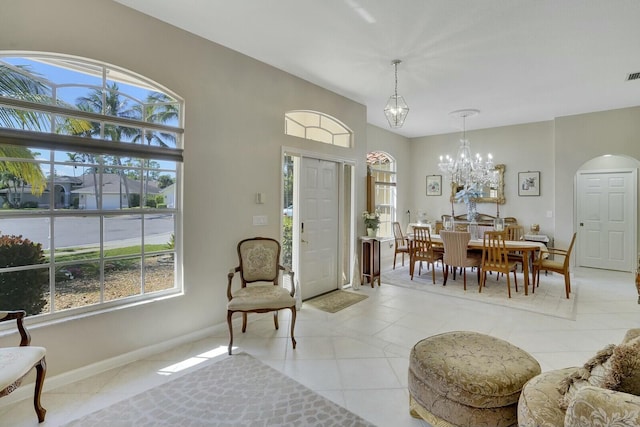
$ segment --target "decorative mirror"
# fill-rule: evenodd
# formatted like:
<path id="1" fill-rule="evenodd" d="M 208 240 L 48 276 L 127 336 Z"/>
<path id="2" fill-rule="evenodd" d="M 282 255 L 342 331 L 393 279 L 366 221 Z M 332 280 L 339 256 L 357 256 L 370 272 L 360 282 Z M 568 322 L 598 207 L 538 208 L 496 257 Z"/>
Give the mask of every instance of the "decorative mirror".
<path id="1" fill-rule="evenodd" d="M 476 203 L 492 203 L 505 204 L 504 187 L 504 178 L 505 164 L 500 164 L 495 166 L 495 169 L 498 173 L 498 183 L 494 186 L 487 185 L 482 188 L 484 196 L 476 199 Z M 455 203 L 455 194 L 464 187 L 452 181 L 451 185 L 451 192 L 450 201 Z"/>

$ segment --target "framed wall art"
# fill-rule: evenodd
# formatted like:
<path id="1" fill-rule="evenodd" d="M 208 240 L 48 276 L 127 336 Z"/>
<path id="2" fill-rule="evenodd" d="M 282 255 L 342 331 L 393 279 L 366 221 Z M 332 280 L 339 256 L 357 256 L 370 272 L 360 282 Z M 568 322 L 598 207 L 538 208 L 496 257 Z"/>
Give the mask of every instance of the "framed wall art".
<path id="1" fill-rule="evenodd" d="M 431 175 L 426 177 L 426 196 L 440 196 L 442 193 L 442 175 Z"/>
<path id="2" fill-rule="evenodd" d="M 518 196 L 540 196 L 540 171 L 529 171 L 525 172 L 518 172 Z"/>

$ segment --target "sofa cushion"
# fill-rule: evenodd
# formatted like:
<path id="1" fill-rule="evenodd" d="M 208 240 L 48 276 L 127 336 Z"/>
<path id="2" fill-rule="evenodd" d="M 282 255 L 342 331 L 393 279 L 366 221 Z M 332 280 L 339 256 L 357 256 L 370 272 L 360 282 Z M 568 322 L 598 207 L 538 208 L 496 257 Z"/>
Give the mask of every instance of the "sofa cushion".
<path id="1" fill-rule="evenodd" d="M 640 397 L 629 394 L 611 390 L 588 386 L 580 389 L 566 411 L 564 422 L 564 426 L 570 427 L 599 426 L 636 427 L 640 425 Z"/>
<path id="2" fill-rule="evenodd" d="M 563 369 L 547 371 L 529 380 L 524 386 L 518 402 L 518 427 L 554 427 L 563 426 L 565 415 L 565 411 L 559 407 L 558 402 L 561 397 L 558 387 L 558 383 L 564 378 L 576 371 L 576 367 L 572 367 Z"/>

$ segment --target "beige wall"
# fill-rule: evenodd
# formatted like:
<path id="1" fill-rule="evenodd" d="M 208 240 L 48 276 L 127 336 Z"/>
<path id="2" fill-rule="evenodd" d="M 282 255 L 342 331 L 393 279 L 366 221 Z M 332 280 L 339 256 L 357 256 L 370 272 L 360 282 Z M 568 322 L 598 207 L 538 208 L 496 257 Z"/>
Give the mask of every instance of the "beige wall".
<path id="1" fill-rule="evenodd" d="M 186 101 L 184 197 L 184 295 L 134 307 L 32 327 L 33 341 L 48 348 L 49 374 L 53 375 L 179 337 L 224 322 L 226 273 L 235 263 L 235 245 L 238 240 L 253 235 L 279 237 L 281 146 L 288 146 L 356 161 L 356 213 L 364 209 L 365 156 L 368 150 L 385 150 L 398 160 L 398 219 L 406 221 L 403 212 L 425 210 L 433 219 L 451 211 L 448 196 L 430 197 L 425 196 L 425 176 L 438 173 L 438 155 L 457 152 L 459 134 L 440 135 L 409 140 L 366 123 L 366 107 L 271 67 L 106 0 L 3 0 L 0 15 L 0 50 L 27 50 L 70 54 L 108 62 L 139 73 L 177 92 Z M 506 164 L 506 204 L 500 207 L 501 216 L 515 216 L 526 226 L 533 222 L 541 223 L 542 231 L 556 235 L 561 246 L 573 230 L 573 186 L 575 173 L 585 162 L 608 153 L 640 158 L 640 107 L 561 118 L 544 122 L 468 132 L 473 151 L 493 154 L 496 162 Z M 318 110 L 337 117 L 355 132 L 355 148 L 345 149 L 283 136 L 283 112 L 294 109 Z M 541 171 L 541 197 L 517 197 L 517 172 Z M 252 227 L 252 215 L 268 215 L 269 226 Z M 268 202 L 262 206 L 253 204 L 254 193 L 265 192 Z M 495 214 L 495 205 L 479 205 L 481 213 Z M 0 345 L 15 341 L 15 336 L 0 338 Z M 356 235 L 364 232 L 358 217 Z M 465 208 L 457 204 L 456 213 L 463 213 Z"/>
<path id="2" fill-rule="evenodd" d="M 547 218 L 547 211 L 554 211 L 554 183 L 553 122 L 541 122 L 521 125 L 471 131 L 466 132 L 471 145 L 472 154 L 479 153 L 485 157 L 490 152 L 496 164 L 505 164 L 505 204 L 499 206 L 501 217 L 513 216 L 527 228 L 532 222 L 540 224 L 542 232 L 553 234 L 553 218 Z M 413 190 L 414 210 L 425 210 L 430 218 L 439 219 L 442 214 L 451 213 L 450 192 L 450 183 L 443 177 L 443 196 L 426 196 L 426 175 L 441 175 L 438 165 L 440 155 L 455 156 L 459 145 L 460 133 L 414 138 L 411 143 L 412 151 L 411 160 L 412 180 L 415 184 Z M 518 172 L 525 171 L 541 171 L 541 197 L 519 197 L 517 188 Z M 498 210 L 495 203 L 480 203 L 477 208 L 479 212 L 495 216 Z M 455 215 L 467 213 L 463 203 L 454 203 Z"/>
<path id="3" fill-rule="evenodd" d="M 615 154 L 624 157 L 614 157 L 604 163 L 610 168 L 638 167 L 640 156 L 640 107 L 629 108 L 562 117 L 549 121 L 466 132 L 473 151 L 483 154 L 492 153 L 496 162 L 506 164 L 505 181 L 506 204 L 500 206 L 500 216 L 515 216 L 526 228 L 532 223 L 540 223 L 541 232 L 555 237 L 555 244 L 559 247 L 567 247 L 575 228 L 574 187 L 576 172 L 584 165 L 593 165 L 592 161 L 606 154 Z M 424 176 L 431 174 L 440 174 L 437 165 L 441 154 L 455 155 L 459 143 L 460 133 L 411 139 L 411 161 L 413 205 L 411 209 L 425 209 L 433 219 L 451 211 L 448 194 L 440 197 L 425 197 Z M 517 190 L 518 171 L 541 171 L 541 197 L 520 197 Z M 489 204 L 478 204 L 479 212 L 496 215 L 496 206 Z M 455 204 L 455 214 L 465 213 L 466 209 L 463 204 Z M 553 214 L 551 218 L 547 217 L 548 210 Z M 594 164 L 602 165 L 603 159 Z"/>
<path id="4" fill-rule="evenodd" d="M 285 145 L 357 161 L 356 182 L 362 183 L 366 174 L 366 111 L 364 106 L 261 63 L 107 0 L 3 0 L 0 14 L 0 50 L 22 50 L 63 53 L 107 62 L 139 73 L 174 91 L 185 99 L 184 206 L 184 295 L 124 309 L 31 327 L 33 342 L 47 347 L 50 376 L 151 345 L 164 342 L 223 322 L 226 316 L 226 273 L 237 263 L 235 246 L 240 239 L 256 235 L 280 238 L 281 147 Z M 346 149 L 284 136 L 284 112 L 293 109 L 318 110 L 338 118 L 355 132 L 355 148 Z M 252 215 L 268 215 L 269 226 L 252 226 Z M 265 192 L 268 202 L 262 205 L 253 204 L 255 192 Z M 357 201 L 358 211 L 364 206 L 364 194 L 361 190 Z M 4 337 L 0 344 L 14 341 L 16 337 Z"/>

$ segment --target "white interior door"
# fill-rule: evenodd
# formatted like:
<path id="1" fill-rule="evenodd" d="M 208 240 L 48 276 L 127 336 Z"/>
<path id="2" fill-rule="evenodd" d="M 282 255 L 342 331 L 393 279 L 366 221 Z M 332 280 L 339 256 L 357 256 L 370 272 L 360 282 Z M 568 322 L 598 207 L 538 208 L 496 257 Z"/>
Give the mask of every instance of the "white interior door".
<path id="1" fill-rule="evenodd" d="M 577 243 L 578 249 L 577 264 L 581 266 L 623 271 L 633 271 L 635 265 L 636 225 L 636 170 L 622 170 L 620 171 L 591 171 L 579 172 L 577 182 L 577 211 L 578 229 Z"/>
<path id="2" fill-rule="evenodd" d="M 300 174 L 300 185 L 299 189 L 300 211 L 299 231 L 300 241 L 299 245 L 300 257 L 299 271 L 301 294 L 302 299 L 308 299 L 338 288 L 338 216 L 339 210 L 338 171 L 338 164 L 330 161 L 308 158 L 302 158 Z"/>

